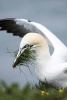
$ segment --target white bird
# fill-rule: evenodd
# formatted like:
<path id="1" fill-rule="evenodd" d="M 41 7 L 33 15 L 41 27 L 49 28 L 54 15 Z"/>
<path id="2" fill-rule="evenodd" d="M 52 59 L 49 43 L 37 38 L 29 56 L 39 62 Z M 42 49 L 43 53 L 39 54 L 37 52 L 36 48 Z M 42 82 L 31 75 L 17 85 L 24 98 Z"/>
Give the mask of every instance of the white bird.
<path id="1" fill-rule="evenodd" d="M 44 26 L 38 23 L 34 22 L 24 19 L 14 19 L 8 18 L 10 19 L 6 18 L 8 19 L 1 19 L 0 22 L 0 30 L 7 30 L 8 33 L 13 33 L 13 35 L 17 35 L 18 36 L 23 37 L 21 41 L 18 53 L 16 59 L 15 59 L 13 67 L 17 66 L 15 64 L 17 60 L 20 56 L 26 49 L 30 47 L 30 50 L 34 50 L 36 52 L 35 54 L 36 58 L 35 63 L 36 61 L 35 70 L 36 74 L 39 79 L 40 80 L 44 82 L 45 82 L 55 85 L 59 87 L 67 87 L 67 48 L 57 37 Z M 51 54 L 50 56 L 49 45 L 51 45 L 54 49 L 52 56 Z"/>

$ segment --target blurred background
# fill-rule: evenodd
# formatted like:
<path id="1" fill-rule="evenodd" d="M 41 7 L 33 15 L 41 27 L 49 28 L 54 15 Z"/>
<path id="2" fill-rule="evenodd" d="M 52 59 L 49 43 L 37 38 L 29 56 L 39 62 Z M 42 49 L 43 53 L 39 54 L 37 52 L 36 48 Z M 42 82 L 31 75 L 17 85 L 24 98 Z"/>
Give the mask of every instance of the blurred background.
<path id="1" fill-rule="evenodd" d="M 58 37 L 67 47 L 67 0 L 0 0 L 0 19 L 5 18 L 19 18 L 30 19 L 28 20 L 34 21 L 40 23 L 44 25 Z M 5 80 L 8 85 L 9 85 L 15 82 L 19 84 L 22 87 L 28 82 L 32 84 L 34 84 L 38 82 L 38 80 L 36 76 L 35 75 L 34 69 L 31 65 L 30 67 L 32 74 L 30 72 L 28 68 L 23 66 L 23 68 L 22 66 L 20 70 L 19 67 L 18 67 L 14 69 L 12 68 L 12 64 L 14 59 L 10 53 L 6 53 L 8 52 L 7 47 L 8 49 L 13 51 L 18 49 L 21 39 L 22 38 L 12 36 L 12 34 L 8 34 L 4 31 L 2 32 L 1 30 L 0 35 L 0 79 L 1 79 Z M 21 69 L 21 73 L 20 71 Z"/>

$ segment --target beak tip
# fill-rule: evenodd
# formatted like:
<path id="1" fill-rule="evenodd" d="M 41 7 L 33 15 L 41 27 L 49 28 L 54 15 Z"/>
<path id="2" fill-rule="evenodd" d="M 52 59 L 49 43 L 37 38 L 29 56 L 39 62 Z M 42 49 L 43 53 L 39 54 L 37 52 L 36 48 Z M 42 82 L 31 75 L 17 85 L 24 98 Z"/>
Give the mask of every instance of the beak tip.
<path id="1" fill-rule="evenodd" d="M 16 57 L 13 63 L 12 66 L 14 69 L 17 65 L 17 58 Z"/>
<path id="2" fill-rule="evenodd" d="M 21 55 L 20 51 L 19 51 L 12 65 L 13 69 L 14 68 L 19 65 L 20 61 L 20 57 Z"/>
<path id="3" fill-rule="evenodd" d="M 17 66 L 13 63 L 12 67 L 15 68 Z"/>
<path id="4" fill-rule="evenodd" d="M 15 60 L 12 65 L 13 68 L 15 68 L 17 64 Z"/>

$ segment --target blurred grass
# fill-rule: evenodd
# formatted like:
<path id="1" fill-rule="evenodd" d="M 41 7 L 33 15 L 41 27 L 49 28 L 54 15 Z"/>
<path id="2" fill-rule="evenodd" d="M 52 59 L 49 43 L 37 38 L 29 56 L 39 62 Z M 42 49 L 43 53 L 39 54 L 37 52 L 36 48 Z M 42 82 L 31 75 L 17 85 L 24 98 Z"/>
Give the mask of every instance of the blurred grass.
<path id="1" fill-rule="evenodd" d="M 3 81 L 1 79 L 0 84 L 0 100 L 67 100 L 67 88 L 63 89 L 64 90 L 56 88 L 55 88 L 51 86 L 49 87 L 50 86 L 45 86 L 45 85 L 42 87 L 43 84 L 40 83 L 36 85 L 31 87 L 28 83 L 24 88 L 20 88 L 18 84 L 16 83 L 14 83 L 9 86 Z"/>

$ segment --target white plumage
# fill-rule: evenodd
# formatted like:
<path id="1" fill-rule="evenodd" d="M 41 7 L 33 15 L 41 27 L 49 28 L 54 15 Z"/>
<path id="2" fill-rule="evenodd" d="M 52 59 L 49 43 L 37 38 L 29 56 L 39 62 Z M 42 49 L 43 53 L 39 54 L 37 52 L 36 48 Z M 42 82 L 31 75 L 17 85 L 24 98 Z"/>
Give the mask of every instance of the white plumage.
<path id="1" fill-rule="evenodd" d="M 19 35 L 21 37 L 23 36 L 23 32 L 25 36 L 22 38 L 19 49 L 17 56 L 14 62 L 14 64 L 26 48 L 30 47 L 31 45 L 31 48 L 29 49 L 36 51 L 35 55 L 36 57 L 36 61 L 35 70 L 36 74 L 39 79 L 39 80 L 50 83 L 59 87 L 66 87 L 67 85 L 67 48 L 55 35 L 42 25 L 37 23 L 33 22 L 23 19 L 8 19 L 4 20 L 1 20 L 0 23 L 0 28 L 1 26 L 0 30 L 4 30 L 4 29 L 8 31 L 6 32 L 13 32 L 15 36 L 16 35 Z M 52 55 L 50 55 L 49 46 L 50 44 L 54 49 L 54 51 Z M 13 26 L 11 26 L 11 28 L 6 27 L 6 25 L 7 22 L 9 22 L 9 25 L 7 25 L 8 26 L 12 25 L 13 24 Z M 24 47 L 26 44 L 27 46 L 24 49 Z M 13 27 L 14 25 L 16 27 Z M 4 23 L 5 20 L 5 25 Z M 4 25 L 5 27 L 3 27 Z M 15 28 L 17 29 L 14 29 Z"/>

